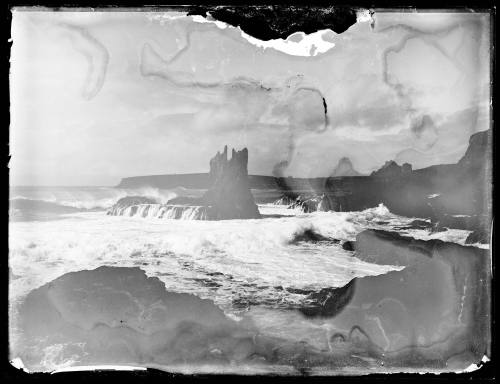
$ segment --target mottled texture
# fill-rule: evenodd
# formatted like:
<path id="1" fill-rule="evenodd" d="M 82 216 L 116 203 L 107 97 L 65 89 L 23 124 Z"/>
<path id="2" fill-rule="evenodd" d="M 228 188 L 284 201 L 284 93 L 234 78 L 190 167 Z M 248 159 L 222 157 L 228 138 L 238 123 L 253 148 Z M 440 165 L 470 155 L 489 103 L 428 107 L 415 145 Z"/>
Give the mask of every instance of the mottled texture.
<path id="1" fill-rule="evenodd" d="M 153 366 L 157 364 L 176 366 L 187 364 L 225 364 L 249 359 L 256 351 L 254 335 L 227 318 L 221 310 L 208 300 L 203 300 L 188 294 L 167 292 L 158 278 L 149 278 L 138 268 L 101 267 L 95 270 L 69 273 L 31 292 L 20 308 L 21 327 L 23 331 L 22 350 L 19 355 L 29 369 L 48 369 L 42 359 L 48 348 L 60 346 L 60 359 L 76 356 L 78 364 L 124 364 Z"/>
<path id="2" fill-rule="evenodd" d="M 491 268 L 489 251 L 435 240 L 419 241 L 393 233 L 373 230 L 366 230 L 358 235 L 355 244 L 356 258 L 374 263 L 406 266 L 404 270 L 391 272 L 385 275 L 357 278 L 350 283 L 354 292 L 352 298 L 340 313 L 330 321 L 330 327 L 345 338 L 356 327 L 363 331 L 364 339 L 375 355 L 387 361 L 388 365 L 409 366 L 426 366 L 431 360 L 433 365 L 442 365 L 450 369 L 457 368 L 453 364 L 458 363 L 462 369 L 470 364 L 479 362 L 484 355 L 490 356 L 491 334 L 490 326 L 491 318 Z M 329 307 L 323 306 L 323 312 Z"/>

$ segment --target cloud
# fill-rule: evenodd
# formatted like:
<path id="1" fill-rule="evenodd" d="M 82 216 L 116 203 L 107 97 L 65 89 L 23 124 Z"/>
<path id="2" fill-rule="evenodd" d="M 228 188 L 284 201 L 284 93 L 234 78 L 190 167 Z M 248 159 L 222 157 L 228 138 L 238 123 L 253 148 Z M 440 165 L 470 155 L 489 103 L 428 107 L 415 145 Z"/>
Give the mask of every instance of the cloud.
<path id="1" fill-rule="evenodd" d="M 209 158 L 225 144 L 236 148 L 249 147 L 249 172 L 268 174 L 279 172 L 296 176 L 319 176 L 327 174 L 343 155 L 349 157 L 361 172 L 367 173 L 397 156 L 416 159 L 419 165 L 455 159 L 472 133 L 489 122 L 489 34 L 484 15 L 423 15 L 375 14 L 375 29 L 366 23 L 357 23 L 344 33 L 325 37 L 336 46 L 316 57 L 291 56 L 271 49 L 264 51 L 250 44 L 234 28 L 218 29 L 215 25 L 195 23 L 188 18 L 157 20 L 144 13 L 110 12 L 80 15 L 61 12 L 41 12 L 13 16 L 12 107 L 11 149 L 16 183 L 30 184 L 36 168 L 36 183 L 77 184 L 115 184 L 123 175 L 204 171 Z M 472 110 L 480 105 L 479 117 L 474 120 Z M 90 170 L 88 163 L 98 164 Z"/>

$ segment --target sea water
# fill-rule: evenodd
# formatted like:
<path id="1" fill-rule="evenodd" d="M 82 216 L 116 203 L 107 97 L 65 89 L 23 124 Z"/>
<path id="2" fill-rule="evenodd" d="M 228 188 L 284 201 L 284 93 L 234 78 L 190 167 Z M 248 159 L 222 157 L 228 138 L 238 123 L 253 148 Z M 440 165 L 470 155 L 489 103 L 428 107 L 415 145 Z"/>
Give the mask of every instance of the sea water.
<path id="1" fill-rule="evenodd" d="M 384 274 L 403 267 L 372 264 L 357 259 L 352 252 L 343 250 L 341 241 L 354 240 L 357 234 L 367 228 L 390 229 L 410 223 L 413 219 L 394 215 L 383 205 L 359 212 L 322 212 L 304 213 L 283 205 L 259 204 L 262 219 L 209 221 L 197 220 L 177 220 L 152 216 L 109 216 L 105 211 L 121 197 L 139 195 L 155 198 L 161 204 L 178 195 L 201 196 L 203 191 L 181 189 L 163 190 L 151 188 L 128 190 L 105 187 L 36 188 L 32 187 L 18 187 L 10 190 L 11 204 L 9 230 L 9 272 L 10 336 L 16 338 L 16 307 L 30 291 L 47 283 L 68 272 L 93 269 L 104 265 L 142 268 L 147 275 L 158 277 L 165 285 L 167 291 L 189 293 L 205 299 L 210 299 L 234 319 L 249 317 L 267 334 L 294 339 L 304 339 L 317 344 L 324 340 L 320 323 L 300 316 L 289 308 L 298 308 L 307 296 L 304 292 L 316 291 L 323 288 L 343 286 L 356 277 Z M 437 237 L 463 244 L 469 231 L 451 230 L 434 234 L 423 230 L 398 231 L 422 239 Z M 333 241 L 303 242 L 293 241 L 296 234 L 308 228 Z"/>

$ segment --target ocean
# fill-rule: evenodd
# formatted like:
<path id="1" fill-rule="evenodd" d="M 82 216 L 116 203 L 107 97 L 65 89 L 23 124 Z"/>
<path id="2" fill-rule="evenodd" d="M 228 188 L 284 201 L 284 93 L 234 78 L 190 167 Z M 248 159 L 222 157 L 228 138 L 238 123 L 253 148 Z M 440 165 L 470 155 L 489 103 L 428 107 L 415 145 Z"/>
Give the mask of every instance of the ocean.
<path id="1" fill-rule="evenodd" d="M 253 191 L 262 219 L 209 221 L 168 219 L 151 216 L 110 216 L 105 213 L 117 200 L 125 196 L 149 196 L 163 203 L 176 196 L 200 196 L 204 191 L 179 188 L 171 190 L 145 189 L 121 189 L 110 187 L 11 187 L 10 192 L 9 255 L 10 337 L 15 346 L 17 335 L 16 307 L 29 292 L 68 272 L 93 269 L 103 265 L 110 266 L 139 267 L 149 276 L 159 277 L 168 291 L 194 294 L 201 298 L 213 300 L 228 316 L 239 321 L 251 320 L 264 334 L 305 341 L 320 348 L 326 341 L 321 321 L 301 317 L 289 309 L 301 307 L 309 292 L 331 287 L 342 287 L 355 277 L 385 274 L 403 267 L 367 263 L 356 258 L 352 252 L 341 248 L 344 241 L 354 240 L 357 234 L 367 228 L 393 230 L 416 219 L 394 215 L 383 205 L 359 212 L 320 212 L 306 213 L 269 202 L 270 191 Z M 470 231 L 455 230 L 433 233 L 423 230 L 397 230 L 401 233 L 422 239 L 438 238 L 463 244 Z M 298 235 L 309 229 L 329 240 L 299 242 Z M 276 200 L 281 195 L 276 191 Z"/>

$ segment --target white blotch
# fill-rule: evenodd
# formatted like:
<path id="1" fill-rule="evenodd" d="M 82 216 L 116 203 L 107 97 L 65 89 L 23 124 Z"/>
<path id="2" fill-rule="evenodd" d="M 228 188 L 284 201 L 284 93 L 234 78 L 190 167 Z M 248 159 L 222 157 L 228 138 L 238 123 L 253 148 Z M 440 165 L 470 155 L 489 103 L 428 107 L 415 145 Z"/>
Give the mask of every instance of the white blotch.
<path id="1" fill-rule="evenodd" d="M 361 10 L 357 12 L 357 23 L 370 22 L 372 22 L 373 21 L 372 16 L 369 10 Z"/>

